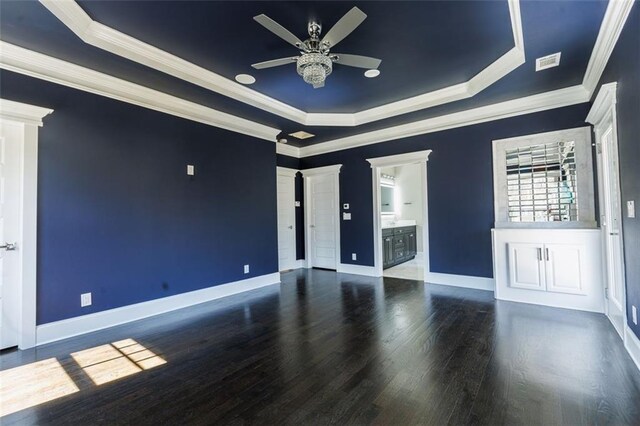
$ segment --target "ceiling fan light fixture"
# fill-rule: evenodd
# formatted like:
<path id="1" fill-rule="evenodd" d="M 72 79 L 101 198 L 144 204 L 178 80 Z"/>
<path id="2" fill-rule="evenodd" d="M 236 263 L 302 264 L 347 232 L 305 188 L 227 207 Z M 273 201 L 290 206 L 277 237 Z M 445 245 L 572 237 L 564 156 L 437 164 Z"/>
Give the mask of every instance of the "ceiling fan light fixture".
<path id="1" fill-rule="evenodd" d="M 364 72 L 364 76 L 368 78 L 374 78 L 380 75 L 380 71 L 377 69 L 370 69 Z"/>
<path id="2" fill-rule="evenodd" d="M 301 55 L 297 60 L 297 73 L 302 76 L 305 82 L 314 86 L 319 86 L 323 84 L 327 76 L 331 74 L 332 70 L 332 60 L 326 55 L 319 53 L 309 53 Z"/>

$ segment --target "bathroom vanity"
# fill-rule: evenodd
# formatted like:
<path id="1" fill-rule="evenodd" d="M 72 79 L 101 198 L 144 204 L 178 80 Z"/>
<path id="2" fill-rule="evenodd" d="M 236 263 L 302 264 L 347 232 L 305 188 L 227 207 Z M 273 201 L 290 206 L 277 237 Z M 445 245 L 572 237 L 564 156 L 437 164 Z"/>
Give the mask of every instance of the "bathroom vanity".
<path id="1" fill-rule="evenodd" d="M 415 258 L 417 250 L 417 239 L 416 226 L 414 221 L 398 221 L 400 222 L 383 224 L 382 230 L 383 248 L 383 269 L 385 269 L 406 262 Z"/>

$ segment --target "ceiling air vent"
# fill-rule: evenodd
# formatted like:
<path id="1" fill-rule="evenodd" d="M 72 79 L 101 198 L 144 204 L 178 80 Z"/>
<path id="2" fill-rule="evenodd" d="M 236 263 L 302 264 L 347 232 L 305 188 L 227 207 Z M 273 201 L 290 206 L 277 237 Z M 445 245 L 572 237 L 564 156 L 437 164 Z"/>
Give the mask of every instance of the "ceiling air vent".
<path id="1" fill-rule="evenodd" d="M 553 54 L 542 57 L 536 59 L 536 71 L 539 71 L 558 66 L 560 62 L 561 52 L 558 52 Z"/>

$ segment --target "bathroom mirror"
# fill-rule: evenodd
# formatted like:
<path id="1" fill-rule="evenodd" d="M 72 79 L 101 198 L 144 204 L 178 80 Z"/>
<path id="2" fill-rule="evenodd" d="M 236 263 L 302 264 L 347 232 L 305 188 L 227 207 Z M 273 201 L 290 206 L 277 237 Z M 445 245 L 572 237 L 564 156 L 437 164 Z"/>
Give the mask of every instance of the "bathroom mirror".
<path id="1" fill-rule="evenodd" d="M 381 186 L 381 213 L 385 214 L 391 213 L 391 214 L 395 213 L 394 198 L 394 187 L 388 186 Z"/>

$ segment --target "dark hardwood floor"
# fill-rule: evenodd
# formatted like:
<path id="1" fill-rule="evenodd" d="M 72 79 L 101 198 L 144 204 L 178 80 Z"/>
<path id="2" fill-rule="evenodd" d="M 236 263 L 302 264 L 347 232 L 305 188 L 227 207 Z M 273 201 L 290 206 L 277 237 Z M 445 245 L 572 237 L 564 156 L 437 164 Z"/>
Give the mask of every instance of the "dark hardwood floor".
<path id="1" fill-rule="evenodd" d="M 0 354 L 3 393 L 1 425 L 20 424 L 280 424 L 541 424 L 640 424 L 640 375 L 608 321 L 603 315 L 495 301 L 492 293 L 391 278 L 379 279 L 316 270 L 285 273 L 281 284 L 26 351 L 16 351 Z"/>

